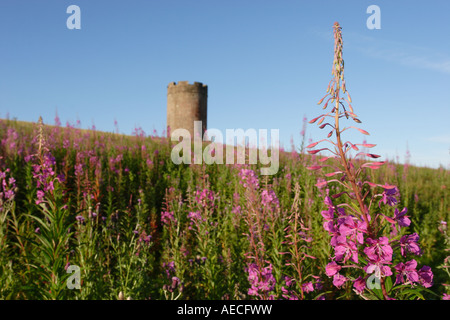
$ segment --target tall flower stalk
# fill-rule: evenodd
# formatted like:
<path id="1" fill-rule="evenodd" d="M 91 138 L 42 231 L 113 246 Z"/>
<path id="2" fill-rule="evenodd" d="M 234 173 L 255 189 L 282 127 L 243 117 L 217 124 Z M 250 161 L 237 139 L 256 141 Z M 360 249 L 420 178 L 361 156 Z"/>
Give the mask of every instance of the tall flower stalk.
<path id="1" fill-rule="evenodd" d="M 326 95 L 319 101 L 319 105 L 324 103 L 324 110 L 330 105 L 332 110 L 313 119 L 309 123 L 318 122 L 321 130 L 329 126 L 331 130 L 325 139 L 309 144 L 306 149 L 310 149 L 325 141 L 332 145 L 334 149 L 324 148 L 307 151 L 314 155 L 327 149 L 333 155 L 324 157 L 318 161 L 324 163 L 310 166 L 310 170 L 332 169 L 323 175 L 330 180 L 322 180 L 315 185 L 320 188 L 327 187 L 324 202 L 327 207 L 322 213 L 324 220 L 324 228 L 331 236 L 330 244 L 334 249 L 334 254 L 326 268 L 326 274 L 333 279 L 333 284 L 338 288 L 348 288 L 347 282 L 351 280 L 355 292 L 365 299 L 391 299 L 392 293 L 400 298 L 402 284 L 411 285 L 419 284 L 426 288 L 431 287 L 433 275 L 429 267 L 425 266 L 416 272 L 417 262 L 413 259 L 405 263 L 399 262 L 394 268 L 397 274 L 395 284 L 390 277 L 393 273 L 391 267 L 394 262 L 393 250 L 398 249 L 402 253 L 398 256 L 404 257 L 408 254 L 421 255 L 417 234 L 403 235 L 401 228 L 408 227 L 411 222 L 407 215 L 407 207 L 402 210 L 395 208 L 393 216 L 381 210 L 381 206 L 396 207 L 399 195 L 397 187 L 390 185 L 382 185 L 363 179 L 366 168 L 377 170 L 385 162 L 365 162 L 364 158 L 377 159 L 379 155 L 360 151 L 359 147 L 371 148 L 376 145 L 367 143 L 357 144 L 343 140 L 343 132 L 353 128 L 365 135 L 370 135 L 367 131 L 354 126 L 342 127 L 343 118 L 350 119 L 357 123 L 361 123 L 354 112 L 350 95 L 347 89 L 344 76 L 343 44 L 341 26 L 336 22 L 334 26 L 334 56 L 332 72 L 333 77 L 328 86 Z M 383 193 L 376 192 L 381 186 Z M 337 199 L 346 194 L 346 199 Z M 334 182 L 338 185 L 328 188 Z M 330 195 L 330 189 L 337 192 Z M 331 117 L 331 122 L 323 122 Z M 351 151 L 358 152 L 353 157 Z M 417 289 L 417 297 L 422 297 Z M 334 135 L 334 141 L 329 139 Z M 399 288 L 393 288 L 397 283 Z M 335 204 L 338 200 L 342 203 Z M 390 234 L 385 234 L 390 230 Z"/>
<path id="2" fill-rule="evenodd" d="M 14 210 L 15 212 L 15 194 L 17 190 L 15 179 L 10 174 L 10 169 L 8 168 L 4 170 L 0 166 L 0 254 L 0 297 L 2 299 L 10 294 L 10 292 L 8 292 L 9 286 L 13 281 L 14 274 L 12 268 L 11 253 L 12 249 L 10 244 L 8 242 L 8 223 L 11 217 L 7 217 L 9 213 L 15 217 Z M 10 221 L 14 223 L 15 219 Z"/>
<path id="3" fill-rule="evenodd" d="M 68 276 L 65 269 L 68 265 L 69 253 L 69 240 L 72 234 L 70 230 L 72 224 L 69 220 L 69 213 L 68 206 L 64 199 L 63 191 L 60 184 L 61 178 L 57 176 L 55 170 L 56 164 L 55 159 L 47 148 L 44 133 L 44 127 L 41 116 L 39 120 L 38 151 L 36 155 L 36 162 L 33 167 L 33 177 L 36 183 L 37 188 L 35 204 L 39 206 L 41 215 L 27 215 L 36 222 L 37 226 L 35 230 L 35 241 L 33 241 L 35 246 L 34 263 L 31 264 L 42 284 L 38 285 L 41 297 L 47 299 L 63 299 L 68 292 L 66 290 L 66 280 Z"/>

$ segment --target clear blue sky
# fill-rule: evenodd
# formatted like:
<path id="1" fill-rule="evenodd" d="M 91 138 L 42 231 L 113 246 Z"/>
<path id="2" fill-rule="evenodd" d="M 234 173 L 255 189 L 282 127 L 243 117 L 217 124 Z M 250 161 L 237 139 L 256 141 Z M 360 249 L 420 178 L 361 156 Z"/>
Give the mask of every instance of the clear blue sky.
<path id="1" fill-rule="evenodd" d="M 227 128 L 279 129 L 282 146 L 289 150 L 291 136 L 299 146 L 303 117 L 310 119 L 320 114 L 321 109 L 316 103 L 325 93 L 331 74 L 333 51 L 332 25 L 337 20 L 343 27 L 345 71 L 347 87 L 352 96 L 354 111 L 363 122 L 360 126 L 371 133 L 366 142 L 378 144 L 373 150 L 385 159 L 404 161 L 408 146 L 411 154 L 411 163 L 433 167 L 450 165 L 450 99 L 450 1 L 360 0 L 351 1 L 237 0 L 131 0 L 127 1 L 81 0 L 42 0 L 38 1 L 0 0 L 0 116 L 36 122 L 41 114 L 45 123 L 53 125 L 56 109 L 63 123 L 80 121 L 84 129 L 95 125 L 98 130 L 114 131 L 114 119 L 118 122 L 120 132 L 130 134 L 136 126 L 150 134 L 155 128 L 160 135 L 166 124 L 166 92 L 168 83 L 174 81 L 202 82 L 208 85 L 208 127 L 223 130 Z M 370 30 L 366 27 L 367 7 L 374 4 L 381 8 L 381 30 Z M 66 27 L 67 7 L 73 4 L 81 8 L 81 30 L 70 30 Z M 316 140 L 324 138 L 328 132 L 320 130 L 314 125 L 307 125 L 307 137 Z M 365 136 L 352 136 L 353 142 L 362 142 Z"/>

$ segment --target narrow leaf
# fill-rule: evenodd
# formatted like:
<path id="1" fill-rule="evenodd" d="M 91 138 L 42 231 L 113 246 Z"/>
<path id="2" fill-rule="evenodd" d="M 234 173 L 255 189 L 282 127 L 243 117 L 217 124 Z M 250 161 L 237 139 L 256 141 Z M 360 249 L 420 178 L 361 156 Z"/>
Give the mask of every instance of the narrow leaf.
<path id="1" fill-rule="evenodd" d="M 330 156 L 328 157 L 324 157 L 318 160 L 321 162 L 324 162 L 329 159 L 334 157 Z"/>
<path id="2" fill-rule="evenodd" d="M 369 184 L 370 187 L 376 187 L 379 185 L 374 183 L 373 183 L 369 181 L 365 181 L 364 184 L 366 183 Z"/>
<path id="3" fill-rule="evenodd" d="M 306 168 L 309 170 L 317 170 L 322 168 L 324 166 L 317 165 L 313 165 L 315 166 L 310 166 Z"/>
<path id="4" fill-rule="evenodd" d="M 350 128 L 352 128 L 356 129 L 363 134 L 368 135 L 370 135 L 368 132 L 362 129 L 355 127 L 351 126 Z"/>
<path id="5" fill-rule="evenodd" d="M 359 153 L 354 157 L 360 156 L 358 155 L 362 155 L 372 158 L 378 158 L 381 156 L 379 155 L 368 153 L 361 152 Z"/>
<path id="6" fill-rule="evenodd" d="M 371 148 L 376 146 L 376 144 L 357 144 L 359 145 L 366 148 Z"/>
<path id="7" fill-rule="evenodd" d="M 315 184 L 315 186 L 320 187 L 327 185 L 328 182 L 326 181 L 321 181 L 323 182 L 318 182 L 320 183 Z"/>
<path id="8" fill-rule="evenodd" d="M 338 171 L 334 172 L 325 174 L 326 177 L 330 177 L 340 173 L 344 173 L 341 171 Z"/>
<path id="9" fill-rule="evenodd" d="M 310 125 L 311 124 L 317 121 L 317 120 L 323 115 L 319 116 L 309 121 Z"/>
<path id="10" fill-rule="evenodd" d="M 385 189 L 393 189 L 397 187 L 394 185 L 381 185 L 379 186 Z"/>
<path id="11" fill-rule="evenodd" d="M 306 147 L 307 149 L 315 147 L 320 141 L 312 143 Z"/>
<path id="12" fill-rule="evenodd" d="M 388 222 L 392 223 L 396 223 L 397 222 L 393 219 L 384 215 L 382 215 Z"/>
<path id="13" fill-rule="evenodd" d="M 386 163 L 385 162 L 385 161 L 381 162 L 372 162 L 363 164 L 361 167 L 368 167 L 373 169 L 377 169 Z"/>

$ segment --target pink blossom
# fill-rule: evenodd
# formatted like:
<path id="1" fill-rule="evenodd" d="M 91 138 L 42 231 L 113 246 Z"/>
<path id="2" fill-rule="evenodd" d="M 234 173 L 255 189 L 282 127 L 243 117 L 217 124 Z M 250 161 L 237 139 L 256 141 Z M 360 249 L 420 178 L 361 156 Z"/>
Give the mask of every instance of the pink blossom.
<path id="1" fill-rule="evenodd" d="M 357 292 L 358 293 L 362 293 L 366 287 L 366 283 L 365 279 L 360 276 L 353 282 L 353 286 Z"/>
<path id="2" fill-rule="evenodd" d="M 314 291 L 314 287 L 312 283 L 313 282 L 306 282 L 308 283 L 303 283 L 302 286 L 302 290 L 307 293 L 312 292 Z"/>
<path id="3" fill-rule="evenodd" d="M 350 259 L 351 260 L 356 263 L 358 263 L 358 250 L 354 242 L 345 238 L 346 237 L 337 237 L 340 239 L 345 239 L 345 241 L 339 242 L 335 247 L 335 253 L 336 261 L 341 261 L 342 259 L 344 263 Z"/>
<path id="4" fill-rule="evenodd" d="M 380 206 L 382 202 L 390 206 L 395 206 L 397 203 L 397 198 L 396 198 L 399 194 L 398 188 L 396 187 L 392 188 L 385 188 L 383 193 L 382 194 L 382 198 L 379 202 L 379 206 Z"/>
<path id="5" fill-rule="evenodd" d="M 419 235 L 416 233 L 414 233 L 410 235 L 406 235 L 402 236 L 399 242 L 400 244 L 401 255 L 404 256 L 406 255 L 406 251 L 412 253 L 416 255 L 421 255 L 422 253 L 418 243 L 419 239 Z"/>
<path id="6" fill-rule="evenodd" d="M 270 264 L 266 267 L 261 270 L 255 263 L 250 263 L 247 267 L 248 276 L 248 280 L 251 286 L 248 291 L 248 295 L 263 297 L 269 292 L 274 290 L 276 282 L 275 278 L 272 274 L 272 265 Z"/>
<path id="7" fill-rule="evenodd" d="M 347 216 L 343 221 L 339 228 L 339 231 L 341 235 L 345 236 L 349 235 L 353 238 L 357 238 L 355 239 L 359 242 L 357 243 L 363 244 L 364 242 L 364 238 L 363 234 L 368 232 L 367 231 L 367 226 L 366 222 L 362 221 L 351 216 Z"/>
<path id="8" fill-rule="evenodd" d="M 428 288 L 432 286 L 433 284 L 433 273 L 430 267 L 428 266 L 424 266 L 418 271 L 419 279 L 419 283 L 426 288 Z"/>
<path id="9" fill-rule="evenodd" d="M 397 273 L 396 277 L 396 281 L 395 284 L 402 284 L 405 282 L 404 279 L 405 276 L 410 283 L 413 283 L 418 282 L 419 278 L 418 274 L 416 270 L 417 265 L 417 261 L 413 260 L 406 262 L 405 264 L 401 262 L 399 263 L 394 267 Z"/>
<path id="10" fill-rule="evenodd" d="M 326 267 L 325 268 L 326 275 L 330 277 L 335 275 L 336 274 L 341 270 L 341 266 L 337 264 L 337 263 L 333 261 L 333 262 L 328 263 Z"/>
<path id="11" fill-rule="evenodd" d="M 161 215 L 161 222 L 164 224 L 170 224 L 172 222 L 176 223 L 176 220 L 174 216 L 174 212 L 170 212 L 164 211 Z"/>
<path id="12" fill-rule="evenodd" d="M 43 201 L 45 194 L 42 190 L 37 190 L 37 197 L 36 204 L 38 204 L 42 202 L 43 202 Z"/>
<path id="13" fill-rule="evenodd" d="M 338 288 L 340 288 L 348 279 L 344 276 L 338 273 L 333 276 L 333 285 L 337 287 Z"/>
<path id="14" fill-rule="evenodd" d="M 326 222 L 330 221 L 334 219 L 334 208 L 331 206 L 329 206 L 327 210 L 321 211 L 322 216 L 323 216 Z"/>
<path id="15" fill-rule="evenodd" d="M 381 237 L 378 239 L 373 239 L 369 238 L 366 240 L 369 246 L 364 248 L 364 252 L 370 260 L 375 261 L 379 261 L 383 263 L 389 262 L 392 260 L 392 256 L 393 252 L 392 248 L 389 244 L 389 239 L 386 237 Z"/>
<path id="16" fill-rule="evenodd" d="M 191 222 L 195 223 L 201 221 L 206 221 L 206 219 L 203 219 L 200 212 L 198 211 L 194 211 L 196 212 L 189 212 L 188 217 L 191 221 Z"/>
<path id="17" fill-rule="evenodd" d="M 377 262 L 369 262 L 367 266 L 364 267 L 364 271 L 365 270 L 367 274 L 371 274 L 375 272 L 375 274 L 377 277 L 384 276 L 390 276 L 392 275 L 392 271 L 389 266 L 384 265 L 380 262 L 379 261 Z"/>
<path id="18" fill-rule="evenodd" d="M 269 206 L 274 205 L 275 207 L 279 207 L 279 201 L 274 191 L 271 189 L 268 190 L 264 189 L 261 193 L 261 202 L 263 205 L 264 206 Z"/>
<path id="19" fill-rule="evenodd" d="M 412 221 L 406 216 L 407 210 L 406 206 L 400 213 L 396 207 L 394 215 L 394 220 L 397 221 L 398 225 L 401 227 L 408 227 Z"/>
<path id="20" fill-rule="evenodd" d="M 245 188 L 250 187 L 255 189 L 259 188 L 259 181 L 253 170 L 249 169 L 241 169 L 241 172 L 240 170 L 239 175 L 241 178 L 240 185 L 241 183 L 244 187 Z"/>

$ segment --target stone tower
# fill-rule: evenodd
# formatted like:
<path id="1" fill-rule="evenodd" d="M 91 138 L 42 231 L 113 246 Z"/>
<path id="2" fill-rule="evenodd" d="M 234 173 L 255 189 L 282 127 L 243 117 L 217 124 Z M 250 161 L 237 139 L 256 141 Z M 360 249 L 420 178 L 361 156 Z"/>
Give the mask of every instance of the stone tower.
<path id="1" fill-rule="evenodd" d="M 202 121 L 202 137 L 207 128 L 207 86 L 199 82 L 195 82 L 191 84 L 187 81 L 180 81 L 177 83 L 173 82 L 169 83 L 167 93 L 167 119 L 168 135 L 176 129 L 181 128 L 187 129 L 190 132 L 192 141 L 194 138 L 194 121 Z"/>

